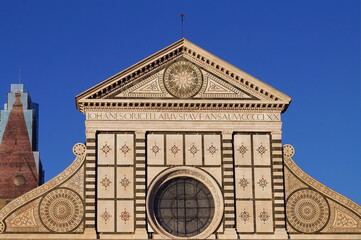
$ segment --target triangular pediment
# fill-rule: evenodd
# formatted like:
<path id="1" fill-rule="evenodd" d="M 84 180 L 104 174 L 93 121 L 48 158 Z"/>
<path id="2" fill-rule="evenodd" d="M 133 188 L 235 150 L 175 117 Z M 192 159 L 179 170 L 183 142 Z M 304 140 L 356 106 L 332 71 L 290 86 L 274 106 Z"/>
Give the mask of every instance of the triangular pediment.
<path id="1" fill-rule="evenodd" d="M 123 88 L 118 89 L 105 97 L 105 99 L 121 99 L 125 98 L 129 99 L 134 98 L 150 98 L 164 99 L 181 98 L 204 99 L 231 99 L 254 100 L 260 99 L 242 90 L 240 87 L 226 81 L 192 63 L 182 58 L 169 64 L 164 68 L 160 69 L 159 71 L 148 77 L 140 78 L 139 80 L 132 83 Z M 198 70 L 199 70 L 199 79 L 193 79 L 193 81 L 201 80 L 199 86 L 196 84 L 189 83 L 189 88 L 187 91 L 187 80 L 183 84 L 180 79 L 178 85 L 182 85 L 179 90 L 182 91 L 182 86 L 184 89 L 184 93 L 177 94 L 177 86 L 171 86 L 171 84 L 168 76 L 170 75 L 174 78 L 178 78 L 182 78 L 181 74 L 188 74 L 193 72 L 190 66 Z M 167 74 L 167 72 L 174 64 L 183 65 L 187 67 L 183 73 L 173 73 Z M 187 94 L 194 89 L 191 87 L 197 87 L 200 89 L 192 94 Z M 185 71 L 190 69 L 189 73 Z M 174 79 L 175 83 L 178 79 Z"/>
<path id="2" fill-rule="evenodd" d="M 102 82 L 77 96 L 76 99 L 78 109 L 82 111 L 88 106 L 94 106 L 100 102 L 105 103 L 100 106 L 122 106 L 117 103 L 124 101 L 128 103 L 134 100 L 134 102 L 161 102 L 162 100 L 170 102 L 194 102 L 201 103 L 205 101 L 223 102 L 239 104 L 241 102 L 250 107 L 265 106 L 265 104 L 276 106 L 284 111 L 291 100 L 291 98 L 261 81 L 213 55 L 185 39 L 182 39 L 154 54 L 138 63 Z"/>

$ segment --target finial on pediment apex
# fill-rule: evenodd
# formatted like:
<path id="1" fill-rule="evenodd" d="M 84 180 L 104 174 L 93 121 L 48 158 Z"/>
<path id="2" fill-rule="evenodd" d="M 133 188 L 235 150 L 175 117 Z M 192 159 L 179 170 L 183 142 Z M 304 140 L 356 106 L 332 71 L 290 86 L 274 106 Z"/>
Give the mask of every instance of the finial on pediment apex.
<path id="1" fill-rule="evenodd" d="M 82 143 L 76 143 L 73 147 L 73 152 L 76 156 L 80 156 L 84 154 L 85 154 L 86 150 L 86 146 Z"/>
<path id="2" fill-rule="evenodd" d="M 286 157 L 290 157 L 294 156 L 295 152 L 295 150 L 293 146 L 289 144 L 285 144 L 283 147 L 283 155 Z"/>

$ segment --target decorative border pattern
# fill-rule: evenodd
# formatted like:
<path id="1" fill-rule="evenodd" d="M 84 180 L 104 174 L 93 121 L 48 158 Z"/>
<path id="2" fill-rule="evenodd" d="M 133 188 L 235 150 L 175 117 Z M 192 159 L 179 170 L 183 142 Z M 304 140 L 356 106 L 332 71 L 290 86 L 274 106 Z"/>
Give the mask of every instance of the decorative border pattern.
<path id="1" fill-rule="evenodd" d="M 79 194 L 72 190 L 67 188 L 58 188 L 46 194 L 41 200 L 39 209 L 39 213 L 40 219 L 45 227 L 51 231 L 56 232 L 70 232 L 77 228 L 81 223 L 83 219 L 84 211 L 84 205 L 82 199 Z"/>
<path id="2" fill-rule="evenodd" d="M 221 111 L 225 111 L 234 110 L 239 112 L 240 108 L 244 111 L 249 110 L 253 112 L 259 112 L 268 111 L 277 113 L 282 112 L 285 106 L 284 104 L 276 103 L 255 102 L 249 103 L 240 103 L 239 101 L 235 101 L 230 103 L 224 102 L 214 102 L 212 103 L 198 102 L 202 99 L 198 99 L 193 98 L 192 101 L 194 102 L 185 102 L 189 99 L 182 99 L 182 102 L 174 102 L 169 99 L 165 99 L 161 102 L 153 101 L 149 99 L 145 102 L 124 102 L 120 101 L 114 102 L 112 101 L 106 102 L 106 98 L 103 102 L 84 103 L 84 108 L 81 112 L 108 111 L 112 111 L 119 110 L 120 107 L 124 110 L 128 110 L 147 111 L 152 112 L 161 110 L 164 111 L 168 110 L 177 111 L 190 111 L 194 110 L 199 111 L 215 111 L 213 110 Z"/>
<path id="3" fill-rule="evenodd" d="M 287 211 L 287 220 L 290 225 L 294 228 L 301 232 L 306 233 L 311 233 L 318 232 L 324 228 L 327 224 L 330 218 L 330 208 L 325 198 L 317 192 L 313 190 L 309 189 L 299 189 L 291 194 L 287 199 L 286 207 Z"/>

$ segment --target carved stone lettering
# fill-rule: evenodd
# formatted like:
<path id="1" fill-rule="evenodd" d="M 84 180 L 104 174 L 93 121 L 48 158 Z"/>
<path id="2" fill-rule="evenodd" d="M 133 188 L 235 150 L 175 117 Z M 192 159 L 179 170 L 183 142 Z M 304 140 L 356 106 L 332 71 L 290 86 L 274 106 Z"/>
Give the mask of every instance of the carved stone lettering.
<path id="1" fill-rule="evenodd" d="M 181 112 L 177 113 L 159 112 L 88 112 L 86 116 L 88 121 L 95 121 L 99 120 L 104 121 L 165 121 L 220 121 L 224 122 L 231 121 L 239 122 L 254 121 L 280 121 L 280 115 L 273 113 L 208 113 L 189 113 Z"/>

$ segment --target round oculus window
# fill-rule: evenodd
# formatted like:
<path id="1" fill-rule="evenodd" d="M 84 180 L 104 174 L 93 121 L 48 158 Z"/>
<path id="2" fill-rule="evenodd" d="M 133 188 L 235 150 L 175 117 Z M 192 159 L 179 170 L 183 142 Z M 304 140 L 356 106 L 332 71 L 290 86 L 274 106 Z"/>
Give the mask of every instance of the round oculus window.
<path id="1" fill-rule="evenodd" d="M 25 184 L 26 180 L 24 176 L 22 175 L 18 175 L 13 179 L 13 183 L 17 186 L 23 186 Z"/>
<path id="2" fill-rule="evenodd" d="M 164 237 L 175 239 L 205 239 L 215 232 L 221 221 L 223 214 L 223 200 L 222 193 L 217 183 L 212 177 L 202 170 L 195 168 L 182 166 L 168 169 L 160 174 L 155 178 L 150 186 L 147 198 L 147 211 L 150 223 L 156 231 Z"/>
<path id="3" fill-rule="evenodd" d="M 160 225 L 170 234 L 180 237 L 190 237 L 195 236 L 203 232 L 210 224 L 214 215 L 214 201 L 211 193 L 207 187 L 199 181 L 193 178 L 187 177 L 177 177 L 166 182 L 156 193 L 154 205 L 154 211 L 155 217 Z"/>

